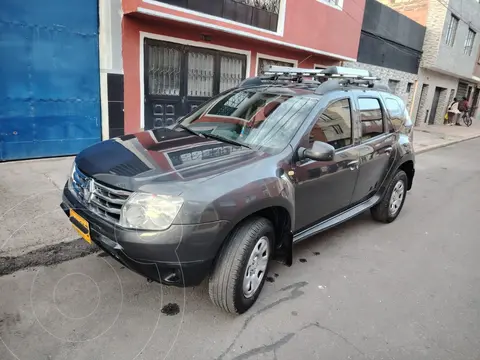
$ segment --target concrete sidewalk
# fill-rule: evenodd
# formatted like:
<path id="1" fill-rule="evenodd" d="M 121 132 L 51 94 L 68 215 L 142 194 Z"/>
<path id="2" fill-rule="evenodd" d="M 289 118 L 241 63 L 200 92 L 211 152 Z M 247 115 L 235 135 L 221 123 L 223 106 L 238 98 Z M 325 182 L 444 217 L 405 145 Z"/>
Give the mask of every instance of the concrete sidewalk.
<path id="1" fill-rule="evenodd" d="M 0 163 L 0 248 L 0 256 L 17 256 L 44 246 L 73 240 L 78 238 L 77 233 L 73 230 L 64 214 L 59 207 L 61 200 L 61 191 L 64 186 L 74 158 L 60 158 Z"/>
<path id="2" fill-rule="evenodd" d="M 461 126 L 430 125 L 415 127 L 414 140 L 414 145 L 416 153 L 427 151 L 459 142 L 471 139 L 476 137 L 480 137 L 480 121 L 476 120 L 471 127 Z"/>
<path id="3" fill-rule="evenodd" d="M 0 275 L 23 266 L 34 266 L 43 262 L 53 263 L 59 259 L 63 260 L 92 251 L 90 246 L 82 240 L 78 240 L 78 235 L 72 228 L 59 206 L 61 199 L 61 192 L 66 181 L 74 157 L 61 158 L 4 163 L 0 163 L 0 225 Z M 415 128 L 414 138 L 415 150 L 419 153 L 480 136 L 480 120 L 469 128 L 462 126 L 424 126 Z M 64 243 L 71 243 L 73 251 L 69 251 Z"/>

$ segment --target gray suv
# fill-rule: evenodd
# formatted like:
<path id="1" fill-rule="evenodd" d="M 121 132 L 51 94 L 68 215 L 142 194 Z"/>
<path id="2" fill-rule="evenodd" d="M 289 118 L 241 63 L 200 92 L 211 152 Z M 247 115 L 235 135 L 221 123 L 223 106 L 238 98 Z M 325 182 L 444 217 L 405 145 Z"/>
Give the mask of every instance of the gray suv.
<path id="1" fill-rule="evenodd" d="M 254 304 L 264 285 L 270 261 L 276 260 L 288 266 L 292 265 L 292 245 L 349 219 L 369 209 L 374 219 L 386 223 L 394 221 L 400 213 L 415 173 L 412 143 L 413 129 L 405 104 L 367 72 L 337 67 L 321 71 L 272 67 L 266 75 L 245 80 L 242 84 L 213 98 L 170 127 L 151 130 L 107 140 L 84 150 L 75 159 L 69 179 L 65 187 L 61 206 L 80 235 L 90 243 L 94 243 L 121 263 L 151 280 L 174 286 L 195 286 L 208 279 L 210 297 L 217 306 L 230 313 L 244 313 Z"/>

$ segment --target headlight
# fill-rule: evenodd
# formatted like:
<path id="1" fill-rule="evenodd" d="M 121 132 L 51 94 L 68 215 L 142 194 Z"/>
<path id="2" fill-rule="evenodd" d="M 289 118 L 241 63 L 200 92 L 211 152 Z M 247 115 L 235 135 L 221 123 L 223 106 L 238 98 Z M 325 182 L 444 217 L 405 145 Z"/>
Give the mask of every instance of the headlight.
<path id="1" fill-rule="evenodd" d="M 120 222 L 121 227 L 146 230 L 165 230 L 170 226 L 180 210 L 183 203 L 183 199 L 178 197 L 143 193 L 135 193 L 129 197 L 126 203 L 122 206 Z"/>
<path id="2" fill-rule="evenodd" d="M 68 177 L 68 182 L 67 180 L 68 186 L 68 187 L 71 191 L 73 190 L 73 186 L 72 181 L 73 183 L 73 178 L 76 166 L 75 165 L 75 160 L 74 160 L 71 167 Z"/>

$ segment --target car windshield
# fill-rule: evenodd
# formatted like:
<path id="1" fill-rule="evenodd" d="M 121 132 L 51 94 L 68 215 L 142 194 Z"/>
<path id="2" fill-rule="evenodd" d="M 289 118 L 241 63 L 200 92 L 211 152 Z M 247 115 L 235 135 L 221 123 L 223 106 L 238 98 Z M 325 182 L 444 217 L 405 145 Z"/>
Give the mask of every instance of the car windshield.
<path id="1" fill-rule="evenodd" d="M 265 92 L 249 89 L 242 89 L 233 91 L 211 100 L 196 111 L 182 120 L 179 126 L 188 128 L 190 131 L 220 140 L 266 151 L 280 151 L 284 149 L 292 138 L 305 118 L 310 113 L 318 100 L 305 97 L 298 97 L 290 95 Z"/>

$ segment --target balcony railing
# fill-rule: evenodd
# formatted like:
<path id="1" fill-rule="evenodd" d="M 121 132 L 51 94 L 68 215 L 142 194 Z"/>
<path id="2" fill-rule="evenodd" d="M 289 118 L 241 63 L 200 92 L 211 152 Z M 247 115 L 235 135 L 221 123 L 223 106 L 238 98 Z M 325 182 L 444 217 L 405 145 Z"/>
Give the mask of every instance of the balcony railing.
<path id="1" fill-rule="evenodd" d="M 278 20 L 281 0 L 158 0 L 161 2 L 215 16 L 231 20 L 251 26 L 268 30 L 275 32 L 277 31 Z"/>

